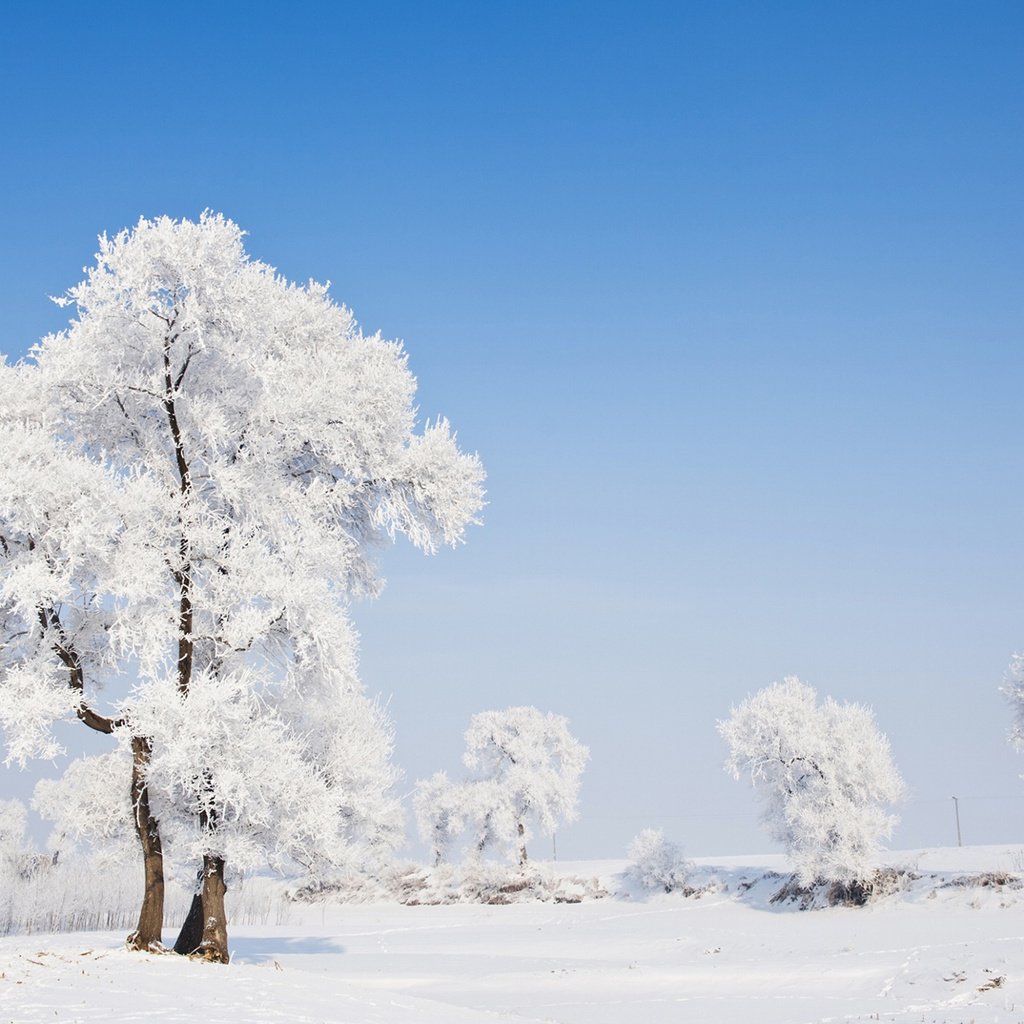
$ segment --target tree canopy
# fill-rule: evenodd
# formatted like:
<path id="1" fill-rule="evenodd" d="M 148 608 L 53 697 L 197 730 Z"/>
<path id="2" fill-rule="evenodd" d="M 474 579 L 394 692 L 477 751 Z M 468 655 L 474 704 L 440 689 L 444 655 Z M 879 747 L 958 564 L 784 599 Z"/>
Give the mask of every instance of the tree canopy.
<path id="1" fill-rule="evenodd" d="M 904 786 L 894 763 L 887 738 L 879 731 L 869 708 L 827 699 L 819 706 L 814 689 L 791 676 L 758 692 L 733 708 L 730 717 L 717 725 L 730 750 L 725 769 L 737 779 L 747 776 L 762 800 L 762 821 L 774 839 L 786 846 L 801 885 L 810 885 L 819 880 L 855 882 L 866 880 L 873 870 L 872 858 L 882 838 L 890 835 L 896 820 L 886 809 L 902 797 Z"/>

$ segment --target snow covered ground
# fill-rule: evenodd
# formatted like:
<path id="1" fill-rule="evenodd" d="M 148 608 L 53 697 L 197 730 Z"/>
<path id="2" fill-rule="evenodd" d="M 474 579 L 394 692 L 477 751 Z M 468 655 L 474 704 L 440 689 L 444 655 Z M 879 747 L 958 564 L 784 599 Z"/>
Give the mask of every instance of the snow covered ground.
<path id="1" fill-rule="evenodd" d="M 619 895 L 580 904 L 402 906 L 387 904 L 290 906 L 283 923 L 236 927 L 232 934 L 233 960 L 228 968 L 124 951 L 120 932 L 0 938 L 0 1022 L 211 1022 L 330 1022 L 334 1024 L 495 1024 L 500 1021 L 558 1022 L 562 1024 L 677 1024 L 801 1024 L 805 1022 L 873 1021 L 946 1024 L 1024 1023 L 1024 888 L 984 883 L 982 872 L 1006 872 L 1021 868 L 1021 851 L 1000 846 L 889 854 L 887 862 L 912 867 L 922 876 L 904 890 L 865 907 L 809 910 L 768 902 L 782 880 L 763 875 L 786 868 L 782 857 L 700 859 L 698 881 L 710 889 L 698 897 L 667 894 L 644 896 L 622 886 L 623 861 L 559 865 L 560 870 L 599 875 Z"/>

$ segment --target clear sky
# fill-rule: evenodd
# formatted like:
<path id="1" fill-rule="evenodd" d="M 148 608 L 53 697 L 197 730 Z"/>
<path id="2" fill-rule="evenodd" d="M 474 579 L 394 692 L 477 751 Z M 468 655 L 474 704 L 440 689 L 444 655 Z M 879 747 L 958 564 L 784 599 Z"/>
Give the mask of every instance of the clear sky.
<path id="1" fill-rule="evenodd" d="M 402 548 L 385 556 L 386 593 L 358 611 L 366 686 L 391 696 L 400 760 L 410 782 L 459 763 L 462 733 L 474 711 L 525 703 L 566 715 L 592 752 L 579 823 L 559 836 L 560 857 L 618 856 L 641 827 L 661 827 L 695 856 L 766 849 L 747 788 L 725 777 L 715 722 L 748 693 L 792 673 L 834 697 L 872 704 L 912 791 L 895 845 L 955 842 L 951 795 L 959 796 L 965 842 L 1024 842 L 1024 759 L 1005 743 L 1010 720 L 997 690 L 1012 651 L 1024 648 L 1024 474 L 1020 473 L 1024 240 L 1024 7 L 1017 3 L 906 2 L 588 3 L 173 4 L 10 4 L 0 40 L 0 223 L 7 255 L 0 281 L 0 350 L 15 358 L 68 316 L 46 299 L 79 280 L 99 234 L 160 213 L 192 218 L 211 207 L 249 230 L 249 251 L 293 279 L 326 278 L 367 329 L 407 341 L 424 415 L 446 414 L 488 468 L 489 509 L 465 547 L 428 560 Z"/>

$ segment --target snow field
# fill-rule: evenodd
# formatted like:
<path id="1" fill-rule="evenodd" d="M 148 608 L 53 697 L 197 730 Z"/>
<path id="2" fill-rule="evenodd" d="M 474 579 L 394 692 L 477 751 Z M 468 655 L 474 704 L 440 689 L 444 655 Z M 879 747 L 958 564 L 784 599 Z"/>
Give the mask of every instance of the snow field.
<path id="1" fill-rule="evenodd" d="M 921 876 L 905 890 L 865 907 L 802 910 L 769 902 L 781 881 L 764 873 L 785 867 L 779 857 L 699 859 L 696 881 L 707 888 L 699 897 L 638 894 L 623 883 L 621 862 L 562 865 L 567 872 L 597 874 L 618 896 L 579 904 L 526 903 L 507 906 L 294 905 L 285 924 L 242 925 L 231 932 L 232 964 L 224 967 L 125 952 L 120 933 L 84 933 L 0 938 L 0 1021 L 24 1024 L 43 1022 L 213 1022 L 369 1024 L 479 1024 L 509 1021 L 575 1024 L 676 1024 L 681 1020 L 712 1024 L 792 1024 L 875 1020 L 895 1024 L 1016 1024 L 1024 1020 L 1024 891 L 1011 885 L 962 885 L 965 872 L 1007 871 L 1020 853 L 1000 847 L 888 855 L 894 863 L 914 863 Z"/>

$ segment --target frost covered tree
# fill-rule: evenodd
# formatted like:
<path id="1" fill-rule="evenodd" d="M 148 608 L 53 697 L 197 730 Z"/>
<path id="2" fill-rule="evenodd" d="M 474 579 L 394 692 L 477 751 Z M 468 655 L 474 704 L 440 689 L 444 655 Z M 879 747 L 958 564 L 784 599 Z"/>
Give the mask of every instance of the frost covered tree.
<path id="1" fill-rule="evenodd" d="M 335 731 L 353 694 L 362 695 L 346 602 L 379 589 L 373 550 L 401 533 L 427 553 L 460 541 L 482 505 L 482 471 L 477 457 L 461 453 L 444 419 L 417 430 L 413 380 L 401 344 L 363 334 L 347 309 L 333 303 L 323 285 L 296 286 L 245 254 L 240 228 L 221 216 L 205 215 L 196 223 L 160 218 L 101 240 L 94 267 L 60 301 L 75 309 L 68 329 L 43 339 L 26 364 L 0 367 L 0 426 L 12 441 L 0 475 L 0 712 L 13 759 L 55 753 L 51 722 L 71 715 L 116 738 L 131 755 L 131 807 L 146 866 L 146 889 L 134 946 L 158 945 L 162 918 L 162 827 L 202 862 L 202 954 L 227 959 L 224 877 L 227 858 L 310 856 L 368 808 L 344 807 L 345 778 L 354 770 Z M 110 708 L 102 714 L 97 701 L 106 686 Z"/>
<path id="2" fill-rule="evenodd" d="M 39 779 L 33 792 L 32 806 L 42 818 L 50 821 L 52 826 L 48 847 L 60 855 L 79 844 L 90 851 L 93 859 L 100 864 L 124 864 L 134 857 L 137 845 L 129 787 L 124 784 L 131 771 L 131 753 L 126 744 L 106 753 L 78 758 L 68 765 L 59 779 Z"/>
<path id="3" fill-rule="evenodd" d="M 27 809 L 20 800 L 0 800 L 0 934 L 8 935 L 15 924 L 17 913 L 18 892 L 25 887 L 25 882 L 38 864 L 37 858 L 28 849 L 26 838 Z"/>
<path id="4" fill-rule="evenodd" d="M 799 884 L 808 886 L 820 880 L 852 883 L 866 880 L 873 870 L 872 861 L 882 839 L 889 836 L 897 819 L 885 809 L 902 798 L 904 788 L 885 736 L 877 729 L 871 709 L 856 704 L 840 704 L 829 698 L 819 706 L 814 689 L 789 676 L 746 699 L 717 728 L 731 750 L 724 768 L 736 779 L 747 776 L 763 801 L 762 822 L 775 840 L 784 844 L 793 862 Z"/>
<path id="5" fill-rule="evenodd" d="M 450 780 L 446 773 L 442 771 L 436 773 L 428 779 L 417 782 L 413 796 L 413 808 L 419 834 L 430 849 L 435 867 L 447 860 L 452 840 L 463 831 L 469 809 L 465 784 Z"/>
<path id="6" fill-rule="evenodd" d="M 480 825 L 478 850 L 495 841 L 515 846 L 520 865 L 527 862 L 527 842 L 534 823 L 544 835 L 552 835 L 560 823 L 574 821 L 578 814 L 578 799 L 582 774 L 589 756 L 589 749 L 571 735 L 566 718 L 527 706 L 475 714 L 465 735 L 466 749 L 463 760 L 472 773 L 476 801 L 475 816 Z"/>
<path id="7" fill-rule="evenodd" d="M 527 842 L 535 825 L 545 835 L 552 835 L 560 823 L 576 819 L 581 776 L 589 756 L 588 749 L 571 735 L 565 717 L 540 712 L 534 707 L 514 707 L 501 711 L 489 711 L 474 715 L 465 734 L 466 748 L 463 761 L 473 774 L 463 783 L 450 782 L 441 772 L 420 785 L 415 803 L 420 834 L 431 845 L 436 858 L 442 859 L 451 837 L 468 828 L 473 829 L 476 853 L 495 845 L 507 847 L 522 866 L 527 862 Z"/>
<path id="8" fill-rule="evenodd" d="M 10 876 L 24 870 L 28 856 L 26 832 L 27 809 L 21 801 L 15 800 L 0 800 L 0 874 L 9 884 Z"/>
<path id="9" fill-rule="evenodd" d="M 1011 660 L 1005 676 L 1001 691 L 1010 705 L 1013 717 L 1010 740 L 1018 750 L 1024 751 L 1024 655 L 1015 654 Z"/>

